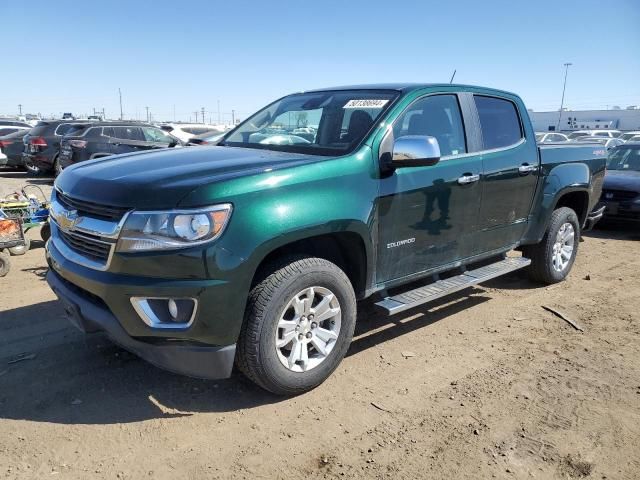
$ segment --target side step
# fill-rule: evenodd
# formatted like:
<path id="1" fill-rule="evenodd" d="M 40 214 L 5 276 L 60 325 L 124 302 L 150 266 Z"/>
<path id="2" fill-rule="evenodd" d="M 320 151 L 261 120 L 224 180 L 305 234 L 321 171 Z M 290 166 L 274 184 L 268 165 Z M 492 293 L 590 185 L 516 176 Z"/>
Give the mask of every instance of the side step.
<path id="1" fill-rule="evenodd" d="M 390 315 L 396 314 L 472 286 L 530 265 L 531 260 L 523 257 L 508 258 L 473 270 L 466 271 L 465 273 L 432 283 L 400 294 L 385 298 L 375 304 L 385 310 Z"/>

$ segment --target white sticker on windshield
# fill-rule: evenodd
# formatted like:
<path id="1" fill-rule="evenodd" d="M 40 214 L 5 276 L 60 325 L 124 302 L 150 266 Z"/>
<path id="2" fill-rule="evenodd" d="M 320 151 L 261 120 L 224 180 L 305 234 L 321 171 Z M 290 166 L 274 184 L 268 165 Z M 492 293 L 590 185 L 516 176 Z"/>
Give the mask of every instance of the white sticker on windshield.
<path id="1" fill-rule="evenodd" d="M 352 99 L 346 103 L 343 107 L 345 109 L 356 109 L 373 108 L 371 109 L 381 108 L 388 103 L 389 99 Z"/>

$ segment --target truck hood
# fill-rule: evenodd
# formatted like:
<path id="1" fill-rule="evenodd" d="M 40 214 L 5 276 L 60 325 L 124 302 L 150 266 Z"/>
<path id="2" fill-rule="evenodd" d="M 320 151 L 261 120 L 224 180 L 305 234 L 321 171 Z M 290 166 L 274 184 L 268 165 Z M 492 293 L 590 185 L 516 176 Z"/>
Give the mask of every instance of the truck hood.
<path id="1" fill-rule="evenodd" d="M 152 209 L 173 208 L 188 194 L 198 187 L 232 178 L 257 174 L 264 172 L 323 160 L 327 157 L 264 150 L 233 147 L 204 147 L 199 146 L 120 155 L 80 163 L 66 169 L 56 180 L 56 188 L 75 198 L 100 204 L 131 208 Z"/>
<path id="2" fill-rule="evenodd" d="M 612 190 L 623 190 L 640 192 L 640 171 L 626 170 L 607 170 L 604 181 L 603 189 Z"/>

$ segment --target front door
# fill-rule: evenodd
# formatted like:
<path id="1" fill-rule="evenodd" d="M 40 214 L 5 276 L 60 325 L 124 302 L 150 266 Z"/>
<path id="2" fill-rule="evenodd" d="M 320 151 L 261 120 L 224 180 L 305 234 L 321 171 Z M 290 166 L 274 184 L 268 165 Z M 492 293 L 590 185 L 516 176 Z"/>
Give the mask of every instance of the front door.
<path id="1" fill-rule="evenodd" d="M 423 135 L 435 137 L 438 141 L 441 152 L 441 161 L 433 166 L 396 168 L 393 173 L 380 180 L 380 196 L 378 200 L 378 237 L 377 283 L 383 283 L 453 263 L 470 256 L 474 248 L 474 228 L 480 207 L 482 162 L 477 156 L 468 154 L 467 143 L 458 97 L 454 94 L 424 96 L 411 104 L 394 123 L 393 130 L 394 139 L 406 135 Z"/>

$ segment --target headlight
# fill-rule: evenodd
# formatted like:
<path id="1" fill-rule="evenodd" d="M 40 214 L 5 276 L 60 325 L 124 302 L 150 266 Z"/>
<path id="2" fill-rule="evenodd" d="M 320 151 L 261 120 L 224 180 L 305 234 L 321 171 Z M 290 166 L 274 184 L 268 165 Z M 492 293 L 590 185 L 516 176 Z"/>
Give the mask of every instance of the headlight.
<path id="1" fill-rule="evenodd" d="M 166 250 L 185 248 L 211 241 L 221 235 L 230 217 L 232 208 L 231 204 L 223 204 L 205 208 L 189 210 L 153 211 L 135 211 L 128 214 L 117 244 L 117 252 L 132 252 Z"/>

